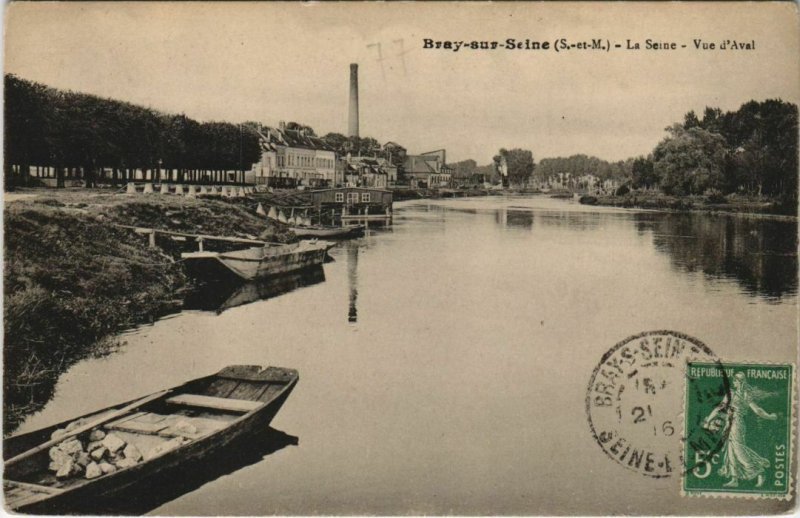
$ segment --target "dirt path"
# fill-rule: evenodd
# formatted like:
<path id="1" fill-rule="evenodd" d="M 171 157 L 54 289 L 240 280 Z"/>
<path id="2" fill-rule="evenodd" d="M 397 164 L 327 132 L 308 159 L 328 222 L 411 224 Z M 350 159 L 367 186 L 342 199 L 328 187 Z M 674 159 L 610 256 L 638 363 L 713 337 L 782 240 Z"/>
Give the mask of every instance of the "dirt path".
<path id="1" fill-rule="evenodd" d="M 3 199 L 7 203 L 28 199 L 35 198 L 38 194 L 28 193 L 4 193 Z"/>

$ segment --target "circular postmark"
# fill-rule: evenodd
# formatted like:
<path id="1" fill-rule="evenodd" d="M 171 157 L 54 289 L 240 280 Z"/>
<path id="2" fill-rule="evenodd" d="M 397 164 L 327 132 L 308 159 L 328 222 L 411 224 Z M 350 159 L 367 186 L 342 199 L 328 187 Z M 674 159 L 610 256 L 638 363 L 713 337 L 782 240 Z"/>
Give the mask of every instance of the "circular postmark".
<path id="1" fill-rule="evenodd" d="M 693 466 L 682 463 L 682 440 L 703 441 L 707 446 L 706 451 L 717 452 L 725 444 L 724 429 L 697 427 L 685 432 L 681 425 L 685 399 L 688 395 L 684 393 L 686 364 L 689 360 L 710 362 L 721 366 L 716 356 L 703 342 L 676 331 L 661 330 L 641 333 L 622 340 L 605 353 L 592 374 L 586 397 L 586 409 L 591 431 L 598 444 L 608 456 L 623 466 L 646 476 L 657 478 L 670 477 L 675 471 L 692 470 Z M 718 395 L 724 402 L 729 399 L 728 383 L 723 370 Z"/>

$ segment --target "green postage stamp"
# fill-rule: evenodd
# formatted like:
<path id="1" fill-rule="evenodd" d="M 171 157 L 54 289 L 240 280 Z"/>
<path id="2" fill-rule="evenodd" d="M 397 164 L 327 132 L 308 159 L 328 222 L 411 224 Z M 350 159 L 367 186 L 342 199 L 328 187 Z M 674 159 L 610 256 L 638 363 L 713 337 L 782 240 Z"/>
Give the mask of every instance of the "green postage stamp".
<path id="1" fill-rule="evenodd" d="M 706 362 L 688 362 L 686 369 L 686 385 L 684 417 L 684 443 L 682 491 L 688 495 L 760 497 L 790 499 L 792 491 L 792 475 L 794 423 L 794 367 L 790 364 Z"/>

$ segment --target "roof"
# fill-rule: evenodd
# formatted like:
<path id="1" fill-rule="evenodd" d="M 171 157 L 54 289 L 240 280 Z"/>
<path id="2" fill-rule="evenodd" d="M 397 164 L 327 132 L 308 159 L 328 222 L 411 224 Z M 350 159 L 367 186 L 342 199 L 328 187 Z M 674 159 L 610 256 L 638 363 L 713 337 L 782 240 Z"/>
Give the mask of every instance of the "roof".
<path id="1" fill-rule="evenodd" d="M 259 132 L 262 144 L 262 149 L 265 145 L 270 147 L 270 150 L 274 150 L 279 146 L 286 146 L 295 148 L 334 152 L 334 149 L 327 144 L 322 138 L 305 135 L 301 130 L 282 130 L 274 128 L 266 128 L 266 132 Z"/>
<path id="2" fill-rule="evenodd" d="M 378 165 L 379 163 L 375 158 L 361 157 L 355 157 L 351 159 L 351 163 L 354 162 L 359 164 L 363 164 L 372 166 L 374 165 Z"/>
<path id="3" fill-rule="evenodd" d="M 386 169 L 396 167 L 383 158 L 375 157 L 358 157 L 351 157 L 345 162 L 345 166 L 348 171 L 358 172 L 360 170 L 367 169 L 364 172 L 387 175 L 388 173 Z"/>
<path id="4" fill-rule="evenodd" d="M 312 205 L 307 195 L 298 193 L 274 193 L 276 194 L 266 193 L 260 196 L 267 204 L 279 207 L 308 207 Z"/>
<path id="5" fill-rule="evenodd" d="M 436 169 L 428 162 L 434 161 L 438 161 L 438 157 L 425 157 L 417 155 L 408 155 L 404 163 L 404 169 L 406 174 L 421 173 L 437 173 Z"/>
<path id="6" fill-rule="evenodd" d="M 310 194 L 322 192 L 335 191 L 346 191 L 350 190 L 369 191 L 376 191 L 386 193 L 391 193 L 392 191 L 385 189 L 376 188 L 354 187 L 337 187 L 339 188 L 316 189 L 305 192 Z"/>

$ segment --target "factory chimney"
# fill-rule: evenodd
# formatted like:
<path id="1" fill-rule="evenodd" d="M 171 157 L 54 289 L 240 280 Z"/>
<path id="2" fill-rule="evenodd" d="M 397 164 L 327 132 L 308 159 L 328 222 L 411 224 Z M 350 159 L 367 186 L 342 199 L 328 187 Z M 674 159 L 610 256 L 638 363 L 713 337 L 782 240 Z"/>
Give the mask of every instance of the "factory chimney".
<path id="1" fill-rule="evenodd" d="M 348 136 L 359 137 L 359 117 L 358 94 L 358 64 L 354 63 L 350 65 L 350 88 L 349 109 L 348 132 Z"/>

